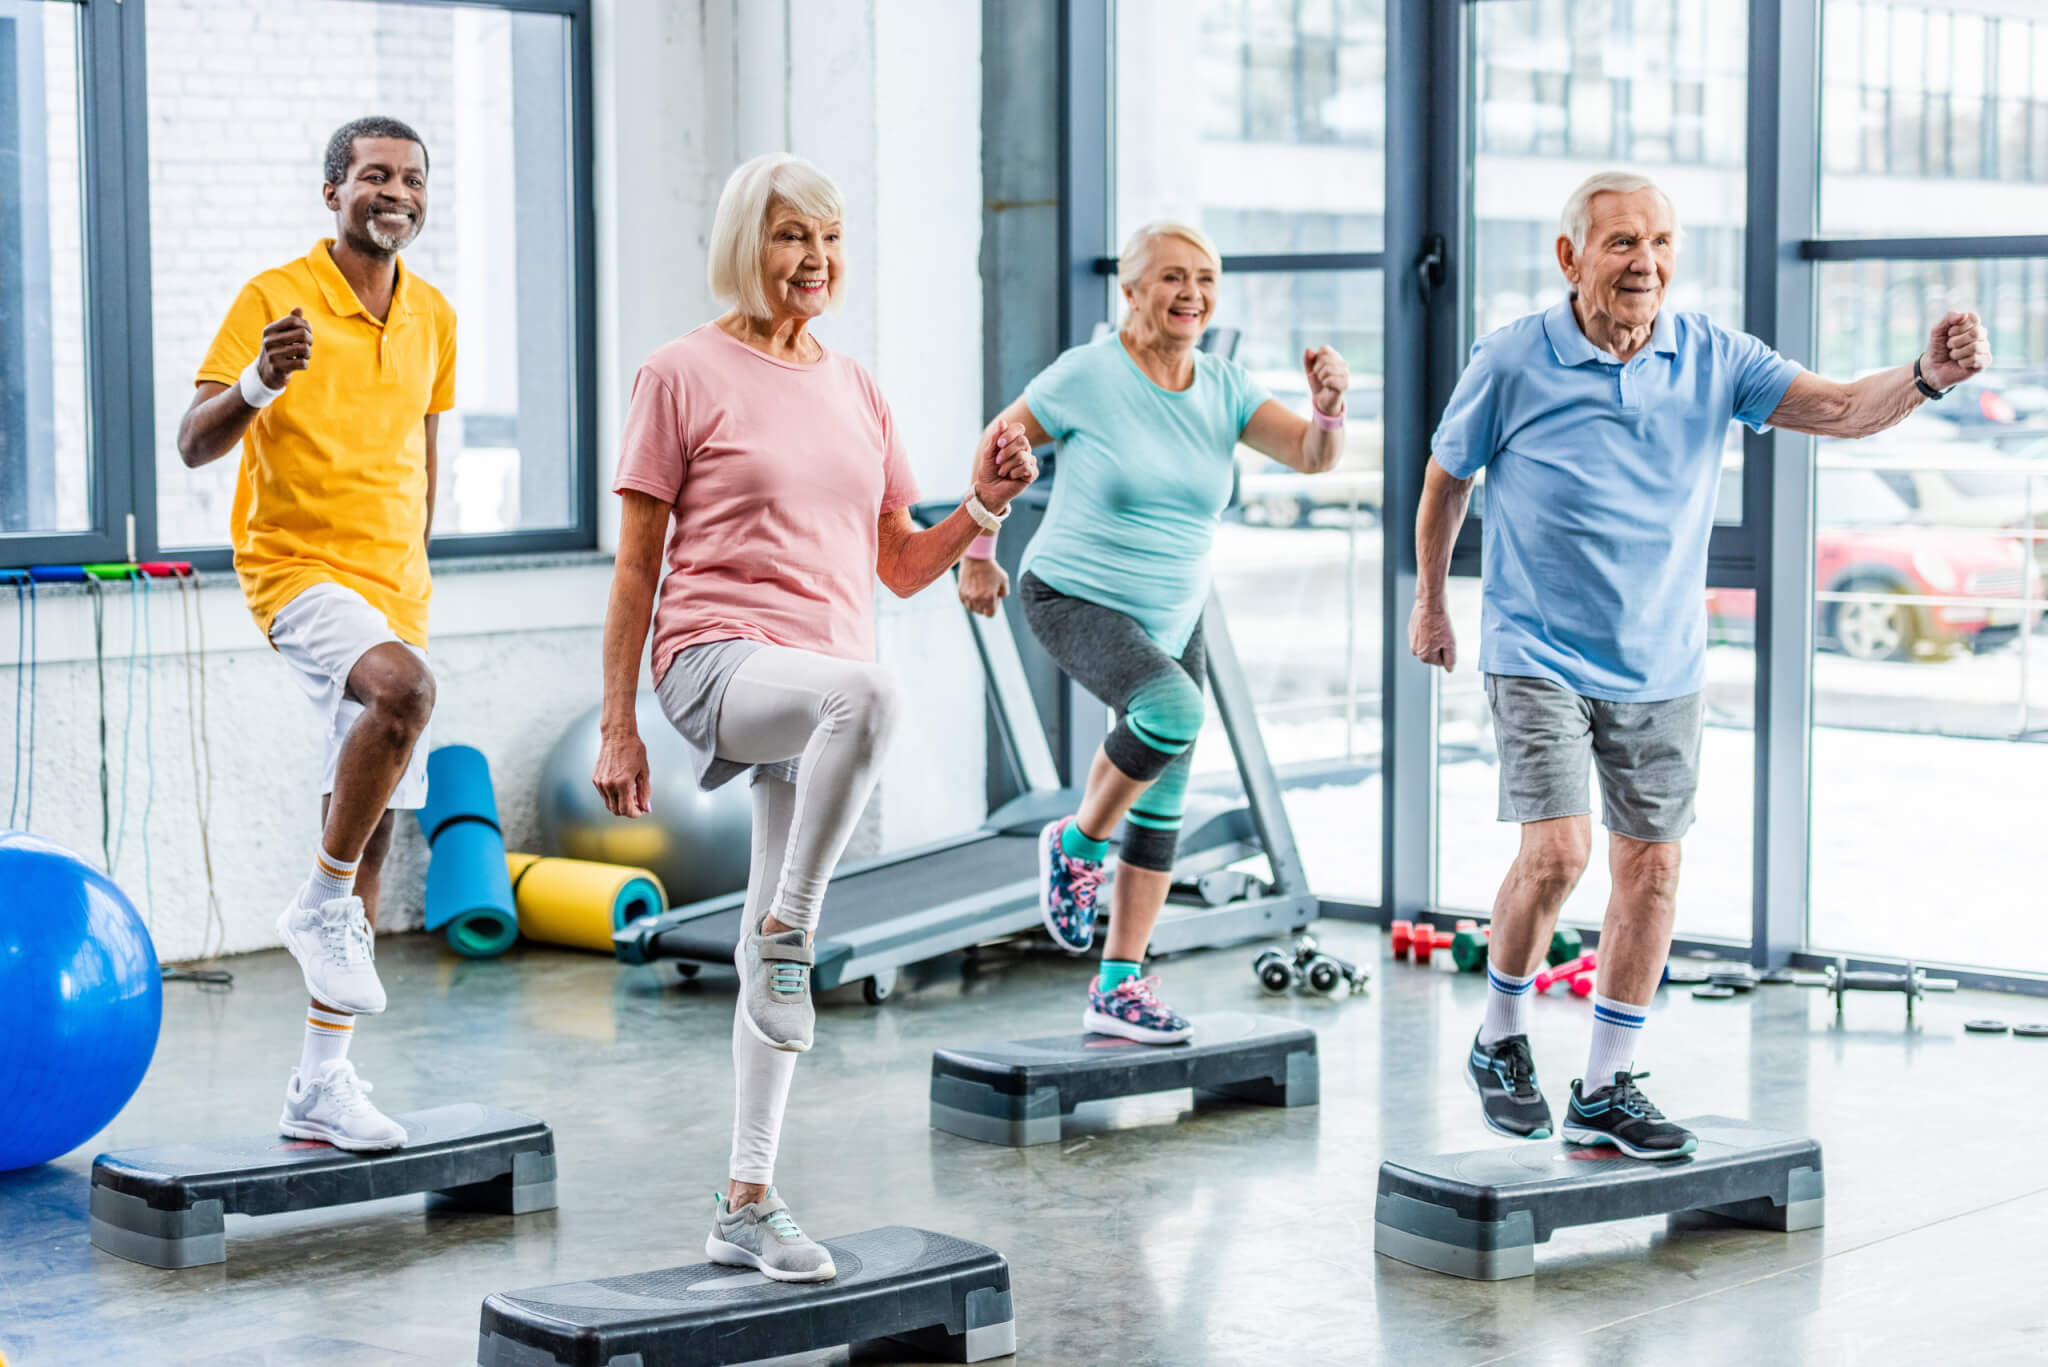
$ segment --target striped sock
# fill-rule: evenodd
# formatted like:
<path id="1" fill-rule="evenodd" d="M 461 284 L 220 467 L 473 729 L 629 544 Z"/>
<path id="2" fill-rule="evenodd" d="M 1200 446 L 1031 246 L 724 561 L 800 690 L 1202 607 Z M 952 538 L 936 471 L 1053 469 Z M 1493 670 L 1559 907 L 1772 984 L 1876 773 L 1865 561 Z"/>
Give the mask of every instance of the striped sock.
<path id="1" fill-rule="evenodd" d="M 318 1006 L 309 1007 L 300 1063 L 298 1071 L 302 1079 L 310 1081 L 327 1061 L 345 1058 L 352 1036 L 353 1016 Z"/>
<path id="2" fill-rule="evenodd" d="M 333 856 L 323 848 L 318 851 L 312 876 L 302 888 L 300 895 L 301 907 L 315 909 L 325 902 L 351 896 L 360 860 L 344 861 Z"/>
<path id="3" fill-rule="evenodd" d="M 1068 857 L 1099 863 L 1105 861 L 1109 846 L 1108 840 L 1097 840 L 1087 836 L 1082 830 L 1077 817 L 1068 821 L 1061 831 L 1061 849 Z"/>
<path id="4" fill-rule="evenodd" d="M 1590 1092 L 1611 1085 L 1615 1074 L 1632 1068 L 1637 1041 L 1646 1019 L 1647 1005 L 1632 1004 L 1596 994 L 1593 998 L 1595 1020 L 1583 1091 Z"/>
<path id="5" fill-rule="evenodd" d="M 1535 977 L 1534 973 L 1521 977 L 1510 976 L 1489 964 L 1488 970 L 1489 988 L 1486 1013 L 1479 1036 L 1481 1047 L 1490 1047 L 1506 1037 L 1526 1033 L 1526 1007 Z"/>

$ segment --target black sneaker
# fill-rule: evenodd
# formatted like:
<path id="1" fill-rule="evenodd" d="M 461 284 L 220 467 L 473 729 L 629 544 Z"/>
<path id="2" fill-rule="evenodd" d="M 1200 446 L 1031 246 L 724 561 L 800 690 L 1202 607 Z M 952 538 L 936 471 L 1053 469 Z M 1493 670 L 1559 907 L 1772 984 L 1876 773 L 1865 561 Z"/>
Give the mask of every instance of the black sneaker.
<path id="1" fill-rule="evenodd" d="M 1468 1081 L 1481 1097 L 1483 1118 L 1488 1127 L 1511 1138 L 1546 1139 L 1552 1135 L 1552 1114 L 1537 1085 L 1531 1050 L 1526 1035 L 1518 1034 L 1505 1037 L 1491 1046 L 1481 1046 L 1476 1034 L 1468 1060 Z"/>
<path id="2" fill-rule="evenodd" d="M 1611 1083 L 1588 1094 L 1582 1091 L 1583 1081 L 1573 1081 L 1563 1136 L 1567 1142 L 1582 1145 L 1608 1145 L 1635 1159 L 1664 1160 L 1686 1156 L 1698 1148 L 1695 1134 L 1667 1120 L 1634 1084 L 1649 1073 L 1616 1072 Z"/>

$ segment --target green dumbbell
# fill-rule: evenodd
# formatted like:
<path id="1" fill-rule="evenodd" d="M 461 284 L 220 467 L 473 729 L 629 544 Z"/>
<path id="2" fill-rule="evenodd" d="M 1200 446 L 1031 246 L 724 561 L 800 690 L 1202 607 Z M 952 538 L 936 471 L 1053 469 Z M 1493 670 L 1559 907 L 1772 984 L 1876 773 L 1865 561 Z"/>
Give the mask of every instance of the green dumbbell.
<path id="1" fill-rule="evenodd" d="M 1546 957 L 1549 965 L 1555 967 L 1577 958 L 1584 952 L 1580 933 L 1574 929 L 1559 929 L 1554 931 Z"/>
<path id="2" fill-rule="evenodd" d="M 1488 949 L 1488 928 L 1472 926 L 1457 931 L 1451 944 L 1453 960 L 1460 970 L 1466 972 L 1482 972 L 1486 968 Z"/>

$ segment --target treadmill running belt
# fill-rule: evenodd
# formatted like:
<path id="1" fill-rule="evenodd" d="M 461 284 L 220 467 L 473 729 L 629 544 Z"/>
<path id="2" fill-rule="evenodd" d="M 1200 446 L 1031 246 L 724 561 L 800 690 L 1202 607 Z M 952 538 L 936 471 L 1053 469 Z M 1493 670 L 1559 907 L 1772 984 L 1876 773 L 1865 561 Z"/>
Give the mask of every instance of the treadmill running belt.
<path id="1" fill-rule="evenodd" d="M 820 942 L 915 911 L 987 894 L 999 905 L 1034 897 L 1037 875 L 1036 835 L 991 834 L 977 840 L 939 850 L 922 857 L 832 879 L 826 894 L 817 937 Z M 730 964 L 740 933 L 742 908 L 730 908 L 686 921 L 662 931 L 654 940 L 660 957 Z"/>

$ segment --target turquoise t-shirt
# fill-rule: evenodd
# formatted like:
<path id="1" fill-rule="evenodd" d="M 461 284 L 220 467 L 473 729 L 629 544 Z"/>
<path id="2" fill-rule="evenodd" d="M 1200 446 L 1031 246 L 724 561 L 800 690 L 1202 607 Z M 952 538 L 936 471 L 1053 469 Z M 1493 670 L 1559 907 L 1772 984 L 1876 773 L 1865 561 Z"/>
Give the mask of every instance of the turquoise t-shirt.
<path id="1" fill-rule="evenodd" d="M 1197 351 L 1193 384 L 1183 392 L 1162 389 L 1141 371 L 1113 332 L 1091 343 L 1069 349 L 1028 384 L 1023 398 L 1040 425 L 1058 444 L 1058 463 L 1045 518 L 1022 557 L 1021 567 L 1062 593 L 1125 612 L 1169 655 L 1180 656 L 1200 616 L 1209 588 L 1209 555 L 1217 520 L 1231 497 L 1234 447 L 1250 417 L 1270 396 L 1236 361 Z"/>

